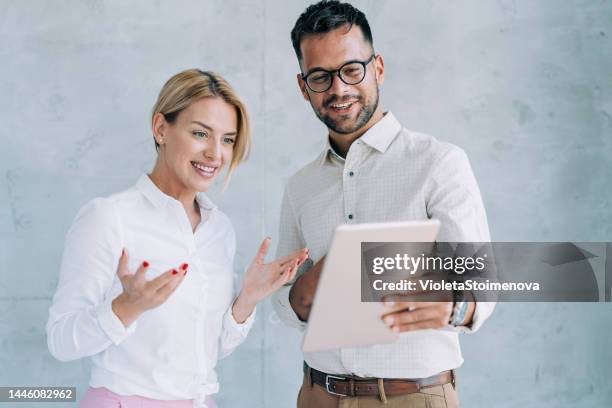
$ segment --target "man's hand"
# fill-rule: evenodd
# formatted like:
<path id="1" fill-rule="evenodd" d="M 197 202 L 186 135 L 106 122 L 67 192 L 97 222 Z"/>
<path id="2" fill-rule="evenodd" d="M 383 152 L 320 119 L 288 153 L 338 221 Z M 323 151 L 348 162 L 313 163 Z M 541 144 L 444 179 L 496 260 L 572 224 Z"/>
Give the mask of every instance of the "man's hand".
<path id="1" fill-rule="evenodd" d="M 293 285 L 289 294 L 289 300 L 292 307 L 299 319 L 307 322 L 310 311 L 322 269 L 325 261 L 325 257 L 323 257 L 311 268 L 302 274 Z"/>
<path id="2" fill-rule="evenodd" d="M 449 291 L 432 293 L 432 291 L 409 294 L 410 301 L 402 301 L 402 295 L 392 296 L 384 299 L 384 303 L 388 310 L 380 318 L 388 325 L 390 329 L 396 332 L 403 332 L 427 329 L 438 329 L 448 325 L 453 309 L 452 292 Z M 475 308 L 475 302 L 470 302 L 466 318 L 461 325 L 468 325 L 471 323 Z M 436 301 L 416 301 L 419 297 L 430 298 L 435 297 Z"/>

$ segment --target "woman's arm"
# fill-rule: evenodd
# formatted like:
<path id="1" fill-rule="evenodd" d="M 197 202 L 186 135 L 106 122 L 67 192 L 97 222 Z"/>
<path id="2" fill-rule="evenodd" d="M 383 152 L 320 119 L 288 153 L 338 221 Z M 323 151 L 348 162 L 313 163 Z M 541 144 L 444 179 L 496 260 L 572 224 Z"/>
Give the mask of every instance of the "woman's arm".
<path id="1" fill-rule="evenodd" d="M 266 238 L 261 244 L 257 254 L 249 266 L 245 274 L 241 290 L 224 317 L 223 328 L 221 339 L 220 358 L 230 354 L 246 337 L 254 319 L 256 305 L 292 279 L 298 266 L 302 264 L 308 257 L 308 250 L 302 249 L 287 256 L 265 264 L 265 257 L 270 246 L 271 238 Z"/>
<path id="2" fill-rule="evenodd" d="M 47 330 L 48 347 L 52 355 L 63 362 L 96 354 L 106 349 L 112 344 L 119 344 L 135 330 L 138 317 L 146 311 L 156 307 L 165 302 L 182 282 L 187 272 L 188 264 L 166 271 L 150 281 L 145 278 L 149 264 L 143 261 L 135 273 L 129 272 L 129 252 L 122 248 L 123 242 L 120 225 L 112 204 L 105 199 L 97 199 L 83 208 L 77 216 L 67 236 L 57 291 L 50 309 Z M 110 291 L 116 274 L 119 283 Z"/>
<path id="3" fill-rule="evenodd" d="M 58 285 L 49 313 L 49 317 L 46 329 L 49 350 L 53 356 L 62 361 L 72 360 L 96 354 L 104 350 L 112 344 L 119 344 L 135 330 L 135 323 L 127 329 L 112 311 L 112 298 L 105 297 L 113 282 L 118 261 L 121 254 L 122 242 L 121 232 L 118 219 L 112 203 L 105 199 L 99 198 L 90 202 L 79 211 L 67 235 L 62 260 Z"/>

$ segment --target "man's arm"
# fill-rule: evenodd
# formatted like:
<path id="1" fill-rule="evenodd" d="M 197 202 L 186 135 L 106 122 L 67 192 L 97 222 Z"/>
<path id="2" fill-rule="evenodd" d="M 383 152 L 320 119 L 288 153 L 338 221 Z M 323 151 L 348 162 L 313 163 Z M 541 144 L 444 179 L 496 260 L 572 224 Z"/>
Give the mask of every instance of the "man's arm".
<path id="1" fill-rule="evenodd" d="M 295 209 L 291 200 L 289 184 L 285 190 L 282 203 L 276 257 L 279 258 L 287 255 L 298 249 L 306 246 L 300 229 Z M 306 327 L 304 321 L 299 318 L 290 301 L 290 291 L 292 291 L 293 285 L 304 273 L 312 267 L 312 261 L 308 260 L 298 269 L 295 279 L 284 286 L 273 295 L 271 301 L 276 313 L 280 320 L 286 324 L 303 330 Z"/>
<path id="2" fill-rule="evenodd" d="M 300 320 L 304 322 L 308 320 L 308 318 L 324 262 L 325 258 L 324 256 L 309 269 L 299 276 L 292 286 L 289 292 L 289 301 L 293 310 Z"/>
<path id="3" fill-rule="evenodd" d="M 438 161 L 432 170 L 427 181 L 426 197 L 428 217 L 440 220 L 440 230 L 437 241 L 442 242 L 489 242 L 490 238 L 485 210 L 479 189 L 466 154 L 458 147 L 452 146 Z M 393 330 L 402 331 L 447 327 L 453 308 L 452 294 L 448 292 L 448 301 L 432 302 L 393 302 L 381 317 Z M 491 314 L 495 306 L 495 302 L 478 302 L 474 301 L 468 303 L 468 311 L 463 323 L 457 330 L 464 331 L 476 331 Z"/>

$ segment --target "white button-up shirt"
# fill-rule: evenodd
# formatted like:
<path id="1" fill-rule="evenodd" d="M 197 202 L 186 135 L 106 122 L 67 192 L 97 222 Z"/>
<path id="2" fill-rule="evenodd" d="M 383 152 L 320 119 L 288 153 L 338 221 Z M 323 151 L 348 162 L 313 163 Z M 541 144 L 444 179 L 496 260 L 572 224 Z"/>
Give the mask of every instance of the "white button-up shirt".
<path id="1" fill-rule="evenodd" d="M 230 220 L 202 193 L 197 194 L 202 220 L 194 232 L 182 204 L 159 190 L 145 173 L 132 188 L 105 198 L 94 199 L 80 210 L 67 235 L 57 291 L 53 300 L 46 329 L 49 350 L 57 359 L 65 361 L 90 356 L 93 363 L 90 386 L 105 387 L 119 395 L 138 395 L 159 400 L 194 399 L 194 406 L 204 406 L 205 396 L 218 392 L 218 383 L 214 368 L 218 359 L 227 355 L 244 340 L 253 322 L 255 312 L 242 325 L 235 322 L 231 309 L 235 294 L 233 264 L 235 249 L 235 234 Z M 150 263 L 146 278 L 150 280 L 170 269 L 179 268 L 182 263 L 189 263 L 188 275 L 165 303 L 143 314 L 126 329 L 112 310 L 111 303 L 123 290 L 116 273 L 119 258 L 124 247 L 129 251 L 130 269 L 133 273 L 144 260 Z"/>
<path id="2" fill-rule="evenodd" d="M 309 247 L 311 259 L 315 262 L 327 254 L 335 228 L 341 224 L 436 219 L 441 220 L 438 242 L 489 242 L 490 238 L 485 211 L 477 184 L 466 155 L 460 148 L 427 135 L 404 129 L 391 113 L 387 113 L 383 118 L 352 144 L 345 158 L 339 157 L 328 143 L 322 154 L 291 177 L 286 188 L 283 200 L 277 256 L 283 256 L 302 247 Z M 305 353 L 304 359 L 311 367 L 327 373 L 348 374 L 364 377 L 393 378 L 424 378 L 446 370 L 457 368 L 463 363 L 457 331 L 476 331 L 493 311 L 494 303 L 477 303 L 471 327 L 439 330 L 420 330 L 400 334 L 399 340 L 395 343 Z M 298 319 L 289 302 L 290 284 L 274 294 L 273 303 L 281 320 L 303 330 L 306 324 Z M 297 273 L 302 273 L 313 264 L 306 262 Z"/>

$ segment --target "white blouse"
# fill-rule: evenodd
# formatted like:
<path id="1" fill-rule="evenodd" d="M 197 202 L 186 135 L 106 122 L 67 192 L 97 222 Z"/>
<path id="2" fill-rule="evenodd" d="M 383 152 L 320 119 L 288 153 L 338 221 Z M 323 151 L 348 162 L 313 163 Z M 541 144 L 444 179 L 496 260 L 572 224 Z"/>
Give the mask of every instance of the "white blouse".
<path id="1" fill-rule="evenodd" d="M 230 354 L 246 337 L 253 323 L 255 312 L 241 325 L 234 320 L 231 309 L 235 295 L 233 265 L 235 250 L 235 234 L 230 220 L 202 193 L 196 196 L 203 219 L 194 232 L 182 204 L 159 190 L 145 173 L 132 188 L 105 198 L 94 199 L 80 210 L 67 235 L 57 291 L 53 299 L 46 328 L 49 351 L 59 360 L 66 361 L 90 356 L 93 363 L 90 386 L 105 387 L 119 395 L 137 395 L 160 400 L 193 399 L 196 407 L 204 406 L 205 396 L 219 391 L 215 368 L 218 359 Z M 152 279 L 164 272 L 185 263 L 189 264 L 187 276 L 165 303 L 144 313 L 126 329 L 112 310 L 111 303 L 123 290 L 116 273 L 119 258 L 124 247 L 129 251 L 130 271 L 134 272 L 144 260 L 150 263 L 146 279 Z"/>

